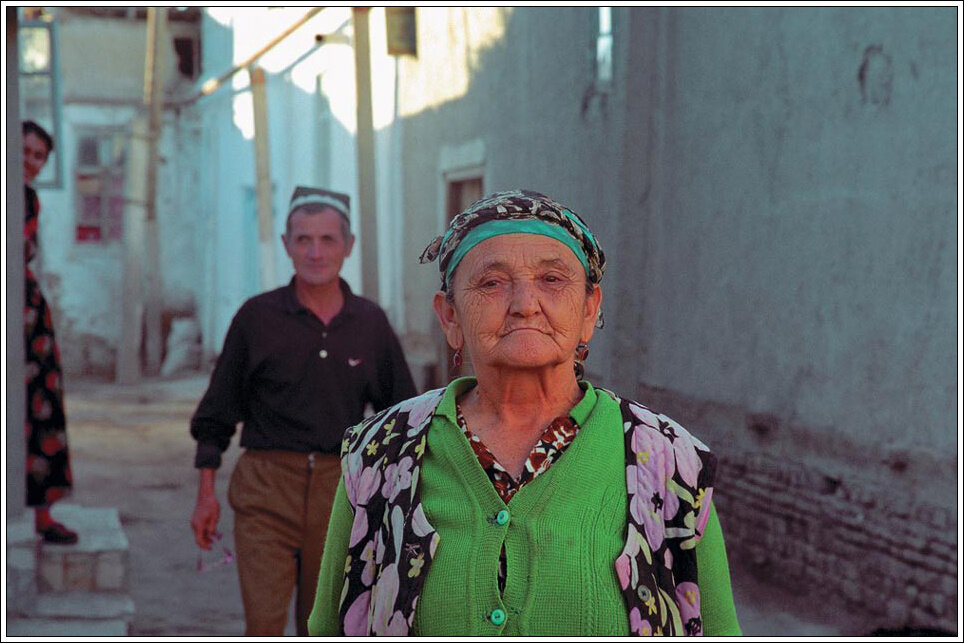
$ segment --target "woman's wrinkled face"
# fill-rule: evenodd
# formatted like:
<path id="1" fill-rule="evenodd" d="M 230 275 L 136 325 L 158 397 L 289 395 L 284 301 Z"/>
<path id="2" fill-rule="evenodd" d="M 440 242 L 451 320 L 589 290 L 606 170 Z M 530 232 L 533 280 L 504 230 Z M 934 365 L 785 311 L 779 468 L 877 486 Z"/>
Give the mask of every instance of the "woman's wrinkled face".
<path id="1" fill-rule="evenodd" d="M 573 362 L 576 345 L 592 336 L 601 298 L 598 286 L 594 286 L 591 295 L 587 295 L 585 271 L 575 254 L 560 241 L 538 234 L 518 233 L 498 236 L 482 241 L 468 252 L 458 265 L 450 287 L 454 298 L 450 303 L 442 293 L 436 294 L 436 310 L 450 344 L 456 348 L 463 346 L 474 364 L 506 368 L 543 368 Z"/>

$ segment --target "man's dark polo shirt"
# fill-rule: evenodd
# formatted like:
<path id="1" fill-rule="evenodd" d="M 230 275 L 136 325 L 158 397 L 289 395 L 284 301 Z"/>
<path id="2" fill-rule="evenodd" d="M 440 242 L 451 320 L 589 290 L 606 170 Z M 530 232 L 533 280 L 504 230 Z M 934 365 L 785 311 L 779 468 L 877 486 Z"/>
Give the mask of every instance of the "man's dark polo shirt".
<path id="1" fill-rule="evenodd" d="M 353 294 L 346 282 L 340 281 L 345 298 L 343 309 L 326 325 L 297 300 L 293 280 L 286 286 L 255 296 L 244 303 L 233 319 L 208 388 L 191 421 L 191 434 L 198 442 L 195 467 L 217 468 L 239 422 L 243 422 L 240 444 L 244 448 L 339 454 L 344 431 L 362 420 L 367 402 L 377 411 L 417 394 L 398 339 L 383 312 L 375 303 Z"/>

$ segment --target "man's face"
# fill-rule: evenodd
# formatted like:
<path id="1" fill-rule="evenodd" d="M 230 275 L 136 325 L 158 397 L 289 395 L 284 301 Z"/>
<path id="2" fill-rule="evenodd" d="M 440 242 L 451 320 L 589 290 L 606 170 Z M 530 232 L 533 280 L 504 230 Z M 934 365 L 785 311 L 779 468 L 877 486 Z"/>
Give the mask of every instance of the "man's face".
<path id="1" fill-rule="evenodd" d="M 298 210 L 291 216 L 289 230 L 282 238 L 287 254 L 291 258 L 296 276 L 304 285 L 315 286 L 323 286 L 337 281 L 344 260 L 350 255 L 355 237 L 344 238 L 341 215 L 333 209 L 325 209 L 319 212 L 309 214 L 302 210 Z"/>
<path id="2" fill-rule="evenodd" d="M 23 140 L 24 184 L 31 184 L 42 169 L 46 162 L 48 157 L 49 151 L 44 140 L 31 131 L 24 136 Z"/>

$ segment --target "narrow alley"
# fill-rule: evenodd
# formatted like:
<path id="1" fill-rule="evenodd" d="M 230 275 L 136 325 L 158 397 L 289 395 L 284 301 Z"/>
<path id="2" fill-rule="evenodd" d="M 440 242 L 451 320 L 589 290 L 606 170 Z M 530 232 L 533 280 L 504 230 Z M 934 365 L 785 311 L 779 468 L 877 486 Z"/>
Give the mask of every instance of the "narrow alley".
<path id="1" fill-rule="evenodd" d="M 213 565 L 209 571 L 197 572 L 198 551 L 188 526 L 198 484 L 193 462 L 195 444 L 188 434 L 188 421 L 208 381 L 205 373 L 177 379 L 149 379 L 137 385 L 121 386 L 112 383 L 73 379 L 68 383 L 67 408 L 76 490 L 68 502 L 88 507 L 116 507 L 130 544 L 130 588 L 136 610 L 130 629 L 131 636 L 236 636 L 243 633 L 243 614 L 235 565 Z M 860 634 L 835 621 L 833 614 L 821 613 L 819 601 L 790 594 L 755 577 L 731 559 L 734 592 L 743 633 L 752 636 L 831 636 Z M 225 545 L 232 548 L 231 513 L 226 501 L 227 473 L 223 472 L 218 485 Z M 230 472 L 240 451 L 235 440 L 225 457 L 224 470 Z M 215 562 L 219 556 L 205 553 L 204 562 Z M 294 634 L 293 623 L 289 623 L 287 634 Z"/>

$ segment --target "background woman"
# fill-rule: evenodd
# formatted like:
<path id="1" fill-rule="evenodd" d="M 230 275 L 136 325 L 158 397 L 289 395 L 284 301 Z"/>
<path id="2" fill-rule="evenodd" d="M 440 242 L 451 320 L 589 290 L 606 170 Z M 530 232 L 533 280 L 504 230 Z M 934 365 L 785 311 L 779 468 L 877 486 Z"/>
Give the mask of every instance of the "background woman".
<path id="1" fill-rule="evenodd" d="M 715 460 L 704 445 L 671 419 L 580 380 L 588 345 L 600 316 L 605 256 L 586 224 L 567 208 L 534 191 L 491 194 L 455 217 L 448 231 L 423 252 L 422 261 L 438 258 L 443 287 L 434 300 L 435 311 L 457 361 L 469 356 L 476 373 L 382 412 L 348 432 L 343 447 L 343 479 L 335 500 L 309 632 L 316 634 L 418 634 L 423 636 L 500 635 L 739 634 L 721 531 L 711 501 Z"/>
<path id="2" fill-rule="evenodd" d="M 38 124 L 29 120 L 23 122 L 24 187 L 25 191 L 25 311 L 27 468 L 27 505 L 35 508 L 35 528 L 45 541 L 54 544 L 72 544 L 78 541 L 77 534 L 54 519 L 50 512 L 50 505 L 64 496 L 72 486 L 72 481 L 67 444 L 59 348 L 56 344 L 50 311 L 37 280 L 29 266 L 37 251 L 40 204 L 36 191 L 30 185 L 43 168 L 54 146 L 52 137 Z"/>

